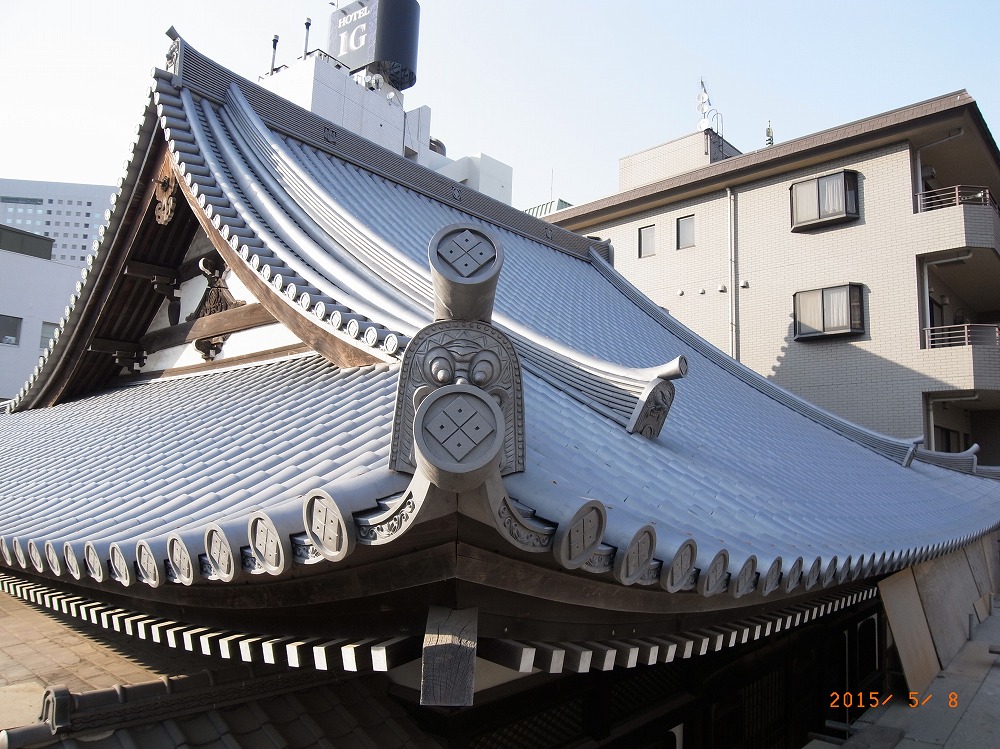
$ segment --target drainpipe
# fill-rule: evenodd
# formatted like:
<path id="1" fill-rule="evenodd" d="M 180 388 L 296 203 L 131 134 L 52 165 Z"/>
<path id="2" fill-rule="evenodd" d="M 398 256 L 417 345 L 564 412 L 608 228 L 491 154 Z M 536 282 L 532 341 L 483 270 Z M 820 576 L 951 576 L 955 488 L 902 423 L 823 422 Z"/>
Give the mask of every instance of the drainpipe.
<path id="1" fill-rule="evenodd" d="M 933 407 L 937 403 L 971 401 L 975 401 L 979 400 L 979 393 L 968 396 L 956 396 L 928 397 L 927 402 L 927 421 L 928 425 L 925 443 L 929 445 L 929 450 L 936 451 L 936 442 L 934 434 L 934 426 Z"/>
<path id="2" fill-rule="evenodd" d="M 924 300 L 925 325 L 928 330 L 931 326 L 931 304 L 928 268 L 933 265 L 938 265 L 951 263 L 961 261 L 968 259 L 972 256 L 972 250 L 967 250 L 964 254 L 954 257 L 941 259 L 930 261 L 924 261 L 923 266 L 922 273 Z M 929 340 L 923 341 L 925 348 L 930 348 Z"/>
<path id="3" fill-rule="evenodd" d="M 915 175 L 914 186 L 916 187 L 914 199 L 915 201 L 915 212 L 919 212 L 919 203 L 916 194 L 922 192 L 922 166 L 921 151 L 926 148 L 938 145 L 964 135 L 964 128 L 960 127 L 957 131 L 952 132 L 943 138 L 924 145 L 915 150 Z"/>
<path id="4" fill-rule="evenodd" d="M 728 206 L 728 240 L 730 275 L 730 355 L 736 362 L 740 360 L 739 343 L 740 345 L 738 314 L 738 296 L 739 292 L 735 234 L 735 197 L 731 188 L 727 186 L 726 191 Z"/>

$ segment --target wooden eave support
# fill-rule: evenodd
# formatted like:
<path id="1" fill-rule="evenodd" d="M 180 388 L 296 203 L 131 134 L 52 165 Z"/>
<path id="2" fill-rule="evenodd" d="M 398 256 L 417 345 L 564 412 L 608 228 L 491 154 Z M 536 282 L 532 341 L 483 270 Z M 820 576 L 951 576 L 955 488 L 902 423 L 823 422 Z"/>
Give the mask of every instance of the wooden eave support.
<path id="1" fill-rule="evenodd" d="M 485 639 L 478 641 L 477 656 L 520 673 L 530 673 L 534 664 L 536 649 L 533 645 L 512 640 L 504 639 Z"/>
<path id="2" fill-rule="evenodd" d="M 126 276 L 153 281 L 155 283 L 164 283 L 175 284 L 178 279 L 178 274 L 176 269 L 169 268 L 152 264 L 139 262 L 130 260 L 125 263 L 123 274 Z"/>
<path id="3" fill-rule="evenodd" d="M 91 352 L 108 353 L 117 355 L 122 354 L 137 354 L 142 351 L 142 346 L 139 342 L 119 341 L 95 338 L 91 340 L 87 350 Z"/>
<path id="4" fill-rule="evenodd" d="M 45 383 L 38 386 L 38 393 L 27 402 L 28 407 L 51 406 L 60 402 L 85 360 L 95 329 L 105 313 L 118 286 L 118 280 L 139 233 L 148 221 L 154 221 L 155 201 L 155 185 L 149 174 L 158 172 L 164 164 L 172 165 L 172 159 L 164 144 L 160 144 L 157 153 L 151 145 L 151 154 L 136 185 L 136 189 L 142 188 L 141 198 L 137 201 L 137 191 L 128 196 L 127 215 L 120 226 L 131 226 L 123 241 L 116 240 L 110 250 L 100 258 L 94 270 L 99 273 L 99 278 L 90 280 L 91 293 L 87 294 L 75 311 L 79 316 L 79 322 L 71 331 L 69 336 L 63 336 L 60 341 L 68 338 L 67 350 L 58 360 L 53 371 Z M 127 196 L 121 195 L 119 201 L 124 200 Z"/>

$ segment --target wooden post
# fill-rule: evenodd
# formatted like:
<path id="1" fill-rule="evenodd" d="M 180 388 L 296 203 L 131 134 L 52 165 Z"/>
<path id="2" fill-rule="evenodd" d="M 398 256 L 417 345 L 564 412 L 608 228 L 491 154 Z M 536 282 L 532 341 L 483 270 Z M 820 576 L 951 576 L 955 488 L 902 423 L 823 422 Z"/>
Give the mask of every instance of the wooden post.
<path id="1" fill-rule="evenodd" d="M 432 606 L 429 611 L 423 644 L 420 699 L 420 705 L 437 706 L 469 706 L 473 704 L 477 641 L 478 637 L 478 609 L 451 610 L 443 607 Z"/>

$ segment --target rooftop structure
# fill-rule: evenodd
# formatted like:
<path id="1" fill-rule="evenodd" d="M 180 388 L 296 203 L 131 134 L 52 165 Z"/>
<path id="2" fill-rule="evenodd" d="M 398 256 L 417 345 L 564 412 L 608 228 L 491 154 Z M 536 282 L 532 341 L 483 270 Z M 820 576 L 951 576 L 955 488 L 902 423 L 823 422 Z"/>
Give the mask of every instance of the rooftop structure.
<path id="1" fill-rule="evenodd" d="M 610 247 L 527 215 L 317 116 L 219 66 L 174 35 L 165 70 L 158 71 L 109 226 L 48 352 L 0 419 L 0 588 L 58 613 L 209 657 L 344 674 L 384 671 L 412 719 L 444 746 L 523 746 L 524 731 L 546 746 L 673 737 L 692 744 L 729 745 L 774 729 L 800 738 L 826 714 L 814 691 L 836 680 L 853 688 L 885 676 L 885 632 L 875 586 L 896 573 L 931 583 L 960 561 L 973 591 L 955 587 L 953 612 L 982 603 L 980 584 L 994 588 L 1000 472 L 970 465 L 944 467 L 940 456 L 851 424 L 811 405 L 722 354 L 643 296 L 610 265 Z M 42 724 L 7 731 L 8 747 L 86 734 L 78 707 L 110 702 L 49 690 Z M 771 673 L 731 675 L 741 656 L 764 663 L 782 647 L 796 654 L 775 667 L 790 696 L 757 721 L 719 719 L 773 684 Z M 126 689 L 101 730 L 120 730 L 140 712 Z M 940 666 L 952 656 L 952 626 L 936 627 L 929 657 Z M 817 653 L 816 639 L 830 644 L 832 669 Z M 926 672 L 906 666 L 911 683 Z"/>

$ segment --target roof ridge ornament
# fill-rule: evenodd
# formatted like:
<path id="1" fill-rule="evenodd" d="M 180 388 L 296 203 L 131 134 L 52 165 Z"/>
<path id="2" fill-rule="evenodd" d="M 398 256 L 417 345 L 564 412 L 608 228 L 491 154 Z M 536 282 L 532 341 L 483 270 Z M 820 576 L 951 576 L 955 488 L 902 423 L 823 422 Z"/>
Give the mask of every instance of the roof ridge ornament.
<path id="1" fill-rule="evenodd" d="M 647 385 L 639 397 L 626 429 L 630 433 L 638 433 L 649 439 L 656 439 L 659 435 L 675 397 L 675 387 L 671 380 L 686 377 L 688 366 L 686 357 L 680 355 L 666 365 Z"/>
<path id="2" fill-rule="evenodd" d="M 488 512 L 499 531 L 513 544 L 534 551 L 550 550 L 553 529 L 523 515 L 506 493 L 501 476 L 524 470 L 525 446 L 522 375 L 518 356 L 509 338 L 491 323 L 498 280 L 503 263 L 502 241 L 489 229 L 475 224 L 452 224 L 439 230 L 430 241 L 428 254 L 434 290 L 434 320 L 412 338 L 403 356 L 397 392 L 389 469 L 415 475 L 410 487 L 433 487 L 455 496 L 467 494 L 479 513 Z"/>

